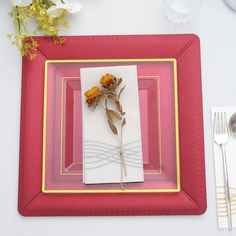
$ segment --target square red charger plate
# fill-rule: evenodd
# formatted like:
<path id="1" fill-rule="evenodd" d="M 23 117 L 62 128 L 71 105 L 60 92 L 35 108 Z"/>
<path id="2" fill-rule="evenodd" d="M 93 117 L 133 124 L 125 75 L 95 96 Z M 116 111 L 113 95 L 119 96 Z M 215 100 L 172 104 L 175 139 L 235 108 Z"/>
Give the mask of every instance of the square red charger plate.
<path id="1" fill-rule="evenodd" d="M 19 195 L 18 208 L 20 213 L 25 216 L 76 215 L 167 215 L 202 214 L 206 208 L 205 171 L 204 166 L 204 154 L 203 123 L 201 85 L 200 50 L 199 38 L 194 35 L 140 35 L 135 36 L 94 36 L 66 37 L 66 43 L 61 46 L 52 45 L 51 40 L 47 38 L 36 37 L 40 44 L 36 59 L 32 61 L 23 57 L 21 126 L 20 149 L 19 187 Z M 46 191 L 45 185 L 44 166 L 42 159 L 45 148 L 45 136 L 43 132 L 45 123 L 45 101 L 44 78 L 45 64 L 58 61 L 84 61 L 88 62 L 100 60 L 134 60 L 150 60 L 157 58 L 173 61 L 177 66 L 177 85 L 178 95 L 177 99 L 178 107 L 178 142 L 174 148 L 178 150 L 180 159 L 176 159 L 174 173 L 175 177 L 173 183 L 177 183 L 176 191 L 143 191 L 92 192 L 52 191 Z M 71 114 L 75 113 L 78 120 L 79 112 L 78 107 L 73 108 L 70 97 L 78 96 L 79 86 L 78 80 L 70 78 L 63 83 L 51 88 L 57 87 L 62 84 L 66 93 L 65 97 L 68 106 L 63 115 L 69 120 L 73 120 Z M 69 171 L 81 171 L 81 165 L 74 165 L 77 157 L 65 159 L 63 163 L 68 166 L 75 166 Z M 51 175 L 48 182 L 51 188 L 60 189 L 61 185 L 57 186 L 56 175 Z M 71 152 L 78 153 L 78 147 L 65 144 L 66 152 Z M 78 124 L 72 121 L 64 124 L 70 130 L 72 126 L 79 130 Z M 140 80 L 140 88 L 148 87 L 149 80 Z M 147 154 L 146 167 L 147 171 L 153 168 Z M 54 131 L 60 130 L 61 123 L 55 119 Z M 162 131 L 168 142 L 168 126 Z M 144 135 L 151 128 L 142 128 L 142 140 Z M 65 140 L 69 140 L 72 136 L 69 130 L 65 136 Z M 60 77 L 67 69 L 62 66 L 59 71 Z M 52 142 L 49 146 L 57 142 L 51 138 L 49 131 L 48 140 Z M 155 168 L 160 169 L 160 163 L 156 163 Z M 51 100 L 50 104 L 57 109 L 56 105 Z M 78 70 L 78 68 L 72 66 L 72 70 Z M 82 140 L 79 135 L 75 140 Z M 66 184 L 69 179 L 62 179 Z M 147 183 L 154 183 L 148 179 Z M 60 157 L 54 153 L 52 156 Z M 149 151 L 144 149 L 145 154 Z M 70 186 L 77 188 L 74 184 Z M 53 95 L 57 99 L 57 94 Z M 146 106 L 141 104 L 141 108 Z M 147 119 L 144 115 L 143 120 Z M 51 163 L 56 162 L 52 159 Z M 61 87 L 58 91 L 62 91 Z"/>

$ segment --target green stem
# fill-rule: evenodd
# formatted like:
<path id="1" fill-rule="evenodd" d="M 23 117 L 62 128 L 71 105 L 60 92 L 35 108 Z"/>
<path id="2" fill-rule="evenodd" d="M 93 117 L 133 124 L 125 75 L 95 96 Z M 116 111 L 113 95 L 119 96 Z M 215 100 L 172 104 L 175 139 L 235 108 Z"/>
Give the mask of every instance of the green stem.
<path id="1" fill-rule="evenodd" d="M 19 18 L 19 13 L 18 6 L 15 7 L 16 11 L 16 16 L 18 28 L 18 32 L 20 36 L 22 36 L 21 31 L 21 26 Z"/>

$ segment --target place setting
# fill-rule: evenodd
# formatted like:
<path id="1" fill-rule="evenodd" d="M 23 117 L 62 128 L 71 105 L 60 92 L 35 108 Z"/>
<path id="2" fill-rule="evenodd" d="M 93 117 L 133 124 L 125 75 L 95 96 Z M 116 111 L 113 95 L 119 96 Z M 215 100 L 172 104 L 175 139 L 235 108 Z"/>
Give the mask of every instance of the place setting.
<path id="1" fill-rule="evenodd" d="M 233 227 L 235 227 L 236 222 L 235 213 L 236 189 L 236 177 L 234 169 L 235 163 L 234 152 L 235 154 L 236 134 L 236 118 L 235 107 L 215 107 L 211 109 L 212 115 L 212 131 L 213 129 L 214 150 L 215 172 L 216 190 L 217 208 L 218 214 L 218 223 L 220 228 L 227 228 L 231 231 Z"/>
<path id="2" fill-rule="evenodd" d="M 206 201 L 201 86 L 200 59 L 200 41 L 196 35 L 133 35 L 128 36 L 65 36 L 66 43 L 62 46 L 52 45 L 48 38 L 37 38 L 39 45 L 35 59 L 23 58 L 21 135 L 19 198 L 19 210 L 22 215 L 175 215 L 203 214 L 206 209 Z M 195 125 L 197 132 L 193 134 L 188 124 Z M 140 51 L 134 49 L 143 44 L 144 49 Z M 43 116 L 39 117 L 35 112 L 35 108 Z M 88 48 L 97 49 L 90 52 L 88 58 Z M 30 200 L 29 206 L 24 203 Z M 190 132 L 192 138 L 188 139 Z M 187 49 L 186 44 L 190 45 Z"/>
<path id="3" fill-rule="evenodd" d="M 68 21 L 84 10 L 78 1 L 66 0 L 11 0 L 11 10 L 8 15 L 12 19 L 14 31 L 8 34 L 8 39 L 18 50 L 22 58 L 19 166 L 18 199 L 18 211 L 21 216 L 144 216 L 148 215 L 161 216 L 192 216 L 202 220 L 207 209 L 207 187 L 205 161 L 208 157 L 205 153 L 202 77 L 201 52 L 202 39 L 196 34 L 143 34 L 64 36 L 61 32 L 61 28 L 70 26 Z M 236 107 L 231 106 L 211 107 L 211 137 L 207 137 L 213 148 L 215 176 L 216 222 L 218 219 L 218 228 L 232 231 L 236 226 L 236 174 L 234 170 L 236 163 Z M 202 4 L 200 0 L 164 0 L 160 2 L 161 15 L 159 21 L 170 23 L 172 27 L 190 26 Z M 235 12 L 235 1 L 223 1 L 231 10 Z"/>

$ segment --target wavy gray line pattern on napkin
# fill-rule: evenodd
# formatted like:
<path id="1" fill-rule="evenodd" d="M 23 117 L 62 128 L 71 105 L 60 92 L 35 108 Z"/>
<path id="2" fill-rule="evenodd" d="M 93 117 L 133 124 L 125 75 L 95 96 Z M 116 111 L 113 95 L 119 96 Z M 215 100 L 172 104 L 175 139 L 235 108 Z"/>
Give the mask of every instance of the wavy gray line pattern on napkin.
<path id="1" fill-rule="evenodd" d="M 89 148 L 89 150 L 85 153 L 97 153 L 94 149 L 101 151 L 107 152 L 108 151 L 107 146 L 107 144 L 102 142 L 92 141 L 86 141 L 84 147 L 88 146 Z M 124 152 L 128 155 L 132 154 L 136 156 L 141 156 L 142 154 L 139 149 L 141 141 L 137 141 L 139 140 L 125 144 L 127 145 L 124 145 Z M 116 154 L 118 155 L 120 151 L 120 147 L 118 146 L 113 145 L 109 145 L 109 147 L 112 147 L 109 151 L 114 153 L 114 155 Z M 136 160 L 138 158 L 134 158 L 130 157 L 130 159 L 132 159 Z M 137 146 L 130 146 L 133 144 L 137 144 Z"/>
<path id="2" fill-rule="evenodd" d="M 94 169 L 114 163 L 120 165 L 119 148 L 119 146 L 112 145 L 102 142 L 94 141 L 90 140 L 86 140 L 85 142 L 84 140 L 84 154 L 86 157 L 85 165 L 85 169 Z M 140 160 L 140 158 L 136 159 L 142 155 L 142 151 L 141 140 L 137 140 L 128 143 L 124 145 L 124 153 L 126 164 L 128 167 L 137 168 L 143 168 L 142 160 Z"/>

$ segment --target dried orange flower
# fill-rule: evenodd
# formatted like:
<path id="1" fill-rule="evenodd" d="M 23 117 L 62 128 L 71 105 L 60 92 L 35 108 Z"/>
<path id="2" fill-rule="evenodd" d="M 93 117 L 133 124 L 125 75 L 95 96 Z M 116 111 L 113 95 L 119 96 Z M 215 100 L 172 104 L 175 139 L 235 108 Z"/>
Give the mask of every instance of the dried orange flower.
<path id="1" fill-rule="evenodd" d="M 89 90 L 84 93 L 85 97 L 86 97 L 86 101 L 89 107 L 93 107 L 95 111 L 97 105 L 101 103 L 102 99 L 104 102 L 104 107 L 107 119 L 108 124 L 113 134 L 117 136 L 119 141 L 120 147 L 120 160 L 121 174 L 121 178 L 120 185 L 123 190 L 123 180 L 124 176 L 127 176 L 126 164 L 125 163 L 124 150 L 122 138 L 122 133 L 123 128 L 126 124 L 125 113 L 120 102 L 120 97 L 126 86 L 124 86 L 117 91 L 119 86 L 122 82 L 122 78 L 117 78 L 111 74 L 107 73 L 101 77 L 100 82 L 102 86 L 101 90 L 96 85 Z"/>
<path id="2" fill-rule="evenodd" d="M 107 88 L 111 85 L 115 84 L 117 80 L 114 76 L 108 73 L 106 75 L 102 76 L 101 80 L 100 81 L 104 88 Z"/>
<path id="3" fill-rule="evenodd" d="M 89 90 L 84 93 L 85 97 L 86 97 L 86 101 L 89 105 L 93 103 L 96 99 L 100 98 L 101 94 L 101 92 L 99 88 L 100 87 L 95 86 L 93 87 Z"/>

